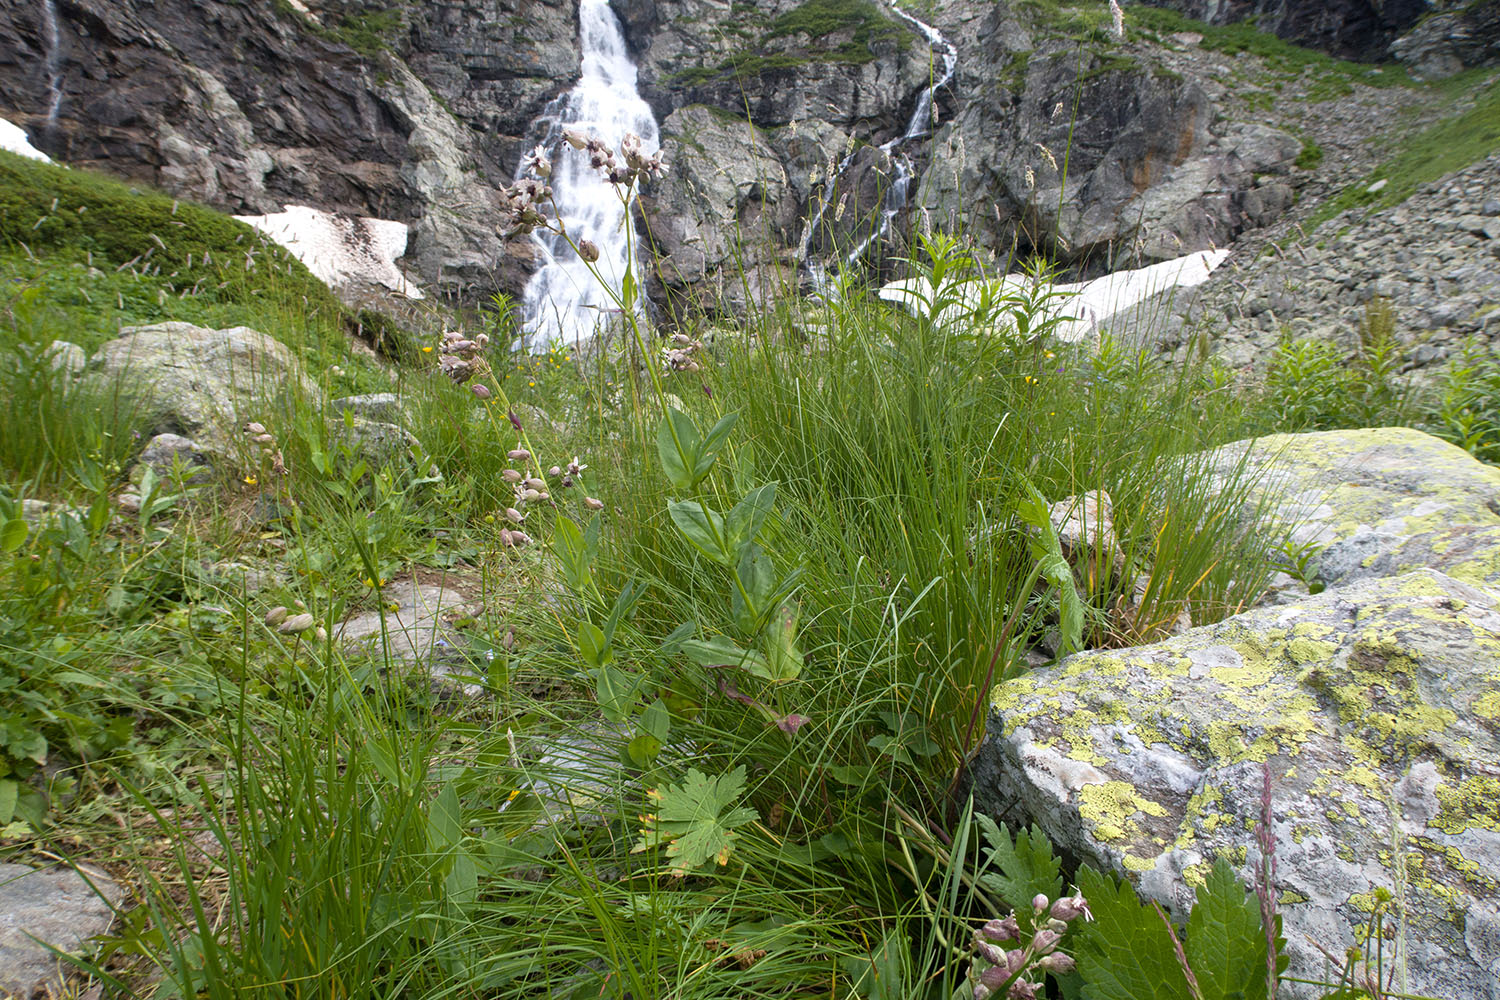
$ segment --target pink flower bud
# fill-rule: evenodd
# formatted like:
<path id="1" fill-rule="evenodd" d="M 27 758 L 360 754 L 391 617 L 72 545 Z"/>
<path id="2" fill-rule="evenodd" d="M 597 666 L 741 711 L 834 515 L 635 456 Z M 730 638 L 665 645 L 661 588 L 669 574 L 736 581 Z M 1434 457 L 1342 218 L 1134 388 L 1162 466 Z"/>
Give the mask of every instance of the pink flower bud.
<path id="1" fill-rule="evenodd" d="M 1088 919 L 1092 919 L 1092 915 L 1088 907 L 1087 900 L 1080 893 L 1074 896 L 1061 898 L 1054 903 L 1051 910 L 1051 916 L 1062 921 L 1070 921 L 1081 915 Z"/>
<path id="2" fill-rule="evenodd" d="M 490 389 L 486 386 L 482 384 L 477 383 L 471 386 L 471 391 L 475 397 L 481 400 L 488 400 L 492 394 Z"/>
<path id="3" fill-rule="evenodd" d="M 994 945 L 982 940 L 976 940 L 975 945 L 976 954 L 992 965 L 1001 966 L 1005 965 L 1005 952 L 1001 949 Z"/>
<path id="4" fill-rule="evenodd" d="M 521 531 L 511 531 L 512 544 L 516 546 L 522 546 L 530 544 L 532 540 L 529 535 Z"/>
<path id="5" fill-rule="evenodd" d="M 1038 894 L 1033 897 L 1032 904 L 1034 911 L 1038 914 L 1045 912 L 1047 910 L 1049 903 L 1048 897 L 1043 894 Z"/>
<path id="6" fill-rule="evenodd" d="M 1037 963 L 1039 967 L 1046 971 L 1061 975 L 1072 972 L 1076 965 L 1075 960 L 1070 956 L 1062 952 L 1054 952 L 1045 956 Z"/>
<path id="7" fill-rule="evenodd" d="M 514 508 L 508 507 L 505 511 L 505 516 L 511 521 L 517 524 L 523 523 L 524 515 Z"/>
<path id="8" fill-rule="evenodd" d="M 1043 928 L 1035 932 L 1032 941 L 1032 948 L 1038 954 L 1045 954 L 1055 949 L 1061 937 L 1058 933 L 1047 928 Z"/>
<path id="9" fill-rule="evenodd" d="M 1017 940 L 1019 935 L 1019 925 L 1013 913 L 1002 920 L 993 919 L 985 923 L 979 932 L 990 941 L 1000 943 Z"/>

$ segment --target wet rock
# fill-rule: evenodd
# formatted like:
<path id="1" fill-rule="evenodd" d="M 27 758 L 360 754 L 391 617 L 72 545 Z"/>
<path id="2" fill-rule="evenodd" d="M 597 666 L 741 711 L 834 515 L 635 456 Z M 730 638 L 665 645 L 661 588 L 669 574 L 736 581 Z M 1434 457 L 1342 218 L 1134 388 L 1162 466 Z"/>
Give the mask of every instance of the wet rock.
<path id="1" fill-rule="evenodd" d="M 114 921 L 114 907 L 120 904 L 125 894 L 117 884 L 98 871 L 86 871 L 87 879 L 77 871 L 61 867 L 34 869 L 18 864 L 0 864 L 0 995 L 22 998 L 63 995 L 73 971 L 49 952 L 44 943 L 66 953 L 81 953 L 89 937 L 107 933 Z"/>

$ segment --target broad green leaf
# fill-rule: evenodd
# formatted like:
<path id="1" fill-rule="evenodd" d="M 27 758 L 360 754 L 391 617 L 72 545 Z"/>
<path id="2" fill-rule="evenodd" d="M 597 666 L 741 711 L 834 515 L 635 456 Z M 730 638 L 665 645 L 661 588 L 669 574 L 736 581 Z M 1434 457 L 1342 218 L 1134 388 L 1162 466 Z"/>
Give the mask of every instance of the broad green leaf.
<path id="1" fill-rule="evenodd" d="M 657 445 L 659 459 L 669 482 L 674 488 L 685 492 L 691 490 L 697 481 L 694 476 L 694 471 L 699 461 L 702 449 L 699 432 L 691 417 L 674 408 L 668 408 L 658 428 Z"/>
<path id="2" fill-rule="evenodd" d="M 627 580 L 623 585 L 607 618 L 603 631 L 606 640 L 612 642 L 614 634 L 620 622 L 629 618 L 644 589 L 633 580 Z"/>
<path id="3" fill-rule="evenodd" d="M 747 542 L 741 547 L 737 573 L 738 586 L 731 585 L 731 610 L 736 626 L 744 636 L 752 636 L 760 629 L 763 617 L 778 589 L 778 580 L 774 564 L 769 556 L 755 542 Z"/>
<path id="4" fill-rule="evenodd" d="M 19 783 L 16 779 L 6 778 L 0 780 L 0 824 L 9 824 L 14 814 L 19 792 Z"/>
<path id="5" fill-rule="evenodd" d="M 796 642 L 799 611 L 794 605 L 783 604 L 765 628 L 767 671 L 766 679 L 778 682 L 794 680 L 800 675 L 804 662 L 803 656 Z"/>
<path id="6" fill-rule="evenodd" d="M 711 861 L 726 865 L 737 837 L 735 829 L 755 820 L 759 816 L 754 809 L 734 805 L 745 786 L 745 767 L 739 766 L 727 774 L 712 779 L 696 769 L 690 769 L 681 785 L 665 783 L 646 794 L 655 806 L 655 812 L 645 816 L 641 840 L 632 848 L 634 853 L 664 844 L 667 856 L 673 861 L 672 873 L 681 877 Z"/>
<path id="7" fill-rule="evenodd" d="M 1203 1000 L 1265 1000 L 1267 943 L 1257 896 L 1246 891 L 1228 861 L 1220 857 L 1202 886 L 1197 889 L 1197 901 L 1189 917 L 1184 950 L 1201 989 Z"/>
<path id="8" fill-rule="evenodd" d="M 1079 870 L 1077 885 L 1088 901 L 1095 919 L 1091 922 L 1075 922 L 1069 936 L 1084 984 L 1083 1000 L 1191 1000 L 1189 988 L 1167 928 L 1153 908 L 1141 904 L 1129 882 L 1118 882 L 1086 865 Z"/>
<path id="9" fill-rule="evenodd" d="M 450 782 L 444 786 L 429 808 L 427 829 L 429 848 L 436 853 L 442 853 L 457 847 L 462 837 L 460 801 L 454 784 Z"/>
<path id="10" fill-rule="evenodd" d="M 1023 477 L 1022 482 L 1025 495 L 1017 505 L 1017 513 L 1034 532 L 1029 539 L 1032 555 L 1037 561 L 1040 574 L 1058 590 L 1060 602 L 1061 653 L 1065 655 L 1081 648 L 1083 621 L 1083 602 L 1077 591 L 1072 568 L 1062 552 L 1060 541 L 1051 522 L 1046 501 L 1035 487 Z"/>
<path id="11" fill-rule="evenodd" d="M 747 544 L 755 541 L 765 519 L 774 507 L 778 483 L 770 482 L 751 491 L 727 514 L 727 546 L 730 550 L 738 552 Z"/>
<path id="12" fill-rule="evenodd" d="M 633 712 L 643 681 L 638 675 L 607 665 L 590 670 L 595 682 L 596 699 L 606 720 L 617 723 L 627 721 Z"/>
<path id="13" fill-rule="evenodd" d="M 696 501 L 676 501 L 668 503 L 668 512 L 682 537 L 708 558 L 724 566 L 732 566 L 734 559 L 733 553 L 725 547 L 725 523 L 722 516 Z"/>
<path id="14" fill-rule="evenodd" d="M 662 741 L 650 734 L 642 732 L 635 735 L 628 743 L 626 747 L 626 752 L 629 758 L 629 763 L 639 767 L 647 767 L 655 761 L 662 748 Z"/>
<path id="15" fill-rule="evenodd" d="M 580 654 L 588 665 L 595 668 L 607 666 L 614 659 L 612 647 L 602 630 L 588 622 L 581 622 L 578 629 L 578 639 Z"/>
<path id="16" fill-rule="evenodd" d="M 458 850 L 453 857 L 451 868 L 446 877 L 444 886 L 446 894 L 450 901 L 460 906 L 465 906 L 474 902 L 478 894 L 479 872 L 474 858 L 468 851 Z"/>
<path id="17" fill-rule="evenodd" d="M 655 738 L 663 743 L 669 737 L 671 722 L 671 715 L 667 706 L 661 698 L 654 701 L 642 712 L 639 722 L 641 729 Z"/>
<path id="18" fill-rule="evenodd" d="M 0 552 L 10 553 L 18 550 L 25 540 L 29 530 L 27 522 L 23 518 L 17 517 L 6 522 L 0 529 Z"/>
<path id="19" fill-rule="evenodd" d="M 996 894 L 1015 911 L 1019 921 L 1028 921 L 1032 912 L 1031 900 L 1040 893 L 1054 900 L 1062 893 L 1063 881 L 1060 875 L 1061 863 L 1054 853 L 1049 840 L 1039 827 L 1021 828 L 1012 836 L 1008 828 L 995 822 L 982 813 L 976 813 L 975 818 L 988 845 L 990 864 L 978 881 L 986 889 Z"/>
<path id="20" fill-rule="evenodd" d="M 554 535 L 554 548 L 568 585 L 578 596 L 584 596 L 591 584 L 591 568 L 592 556 L 583 531 L 575 521 L 562 514 L 558 514 Z"/>
<path id="21" fill-rule="evenodd" d="M 769 667 L 765 659 L 759 652 L 743 649 L 727 637 L 717 635 L 706 641 L 693 639 L 685 640 L 681 643 L 681 652 L 699 665 L 709 667 L 726 666 L 742 668 L 755 675 L 769 678 Z"/>
<path id="22" fill-rule="evenodd" d="M 693 485 L 696 486 L 711 470 L 719 453 L 727 442 L 729 435 L 738 421 L 738 413 L 729 413 L 716 422 L 705 437 L 693 468 Z"/>
<path id="23" fill-rule="evenodd" d="M 638 283 L 635 277 L 633 269 L 627 268 L 622 280 L 621 289 L 621 308 L 624 315 L 631 316 L 634 312 L 634 304 L 638 296 Z"/>

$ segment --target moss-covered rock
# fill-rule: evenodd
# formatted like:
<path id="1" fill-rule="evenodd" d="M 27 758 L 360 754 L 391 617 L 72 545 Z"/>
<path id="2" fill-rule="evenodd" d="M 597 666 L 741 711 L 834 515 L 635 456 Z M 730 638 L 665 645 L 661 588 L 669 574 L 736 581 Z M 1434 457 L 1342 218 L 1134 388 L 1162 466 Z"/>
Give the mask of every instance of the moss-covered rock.
<path id="1" fill-rule="evenodd" d="M 1082 653 L 996 687 L 988 737 L 974 763 L 974 791 L 982 807 L 1037 821 L 1065 851 L 1130 876 L 1143 892 L 1182 911 L 1204 870 L 1222 856 L 1252 872 L 1256 864 L 1263 767 L 1271 772 L 1278 880 L 1294 976 L 1317 978 L 1324 969 L 1319 944 L 1338 954 L 1357 942 L 1377 889 L 1390 890 L 1404 905 L 1404 958 L 1412 993 L 1437 996 L 1500 997 L 1500 591 L 1494 587 L 1500 562 L 1500 472 L 1414 430 L 1377 430 L 1289 436 L 1227 450 L 1223 459 L 1267 465 L 1266 488 L 1284 490 L 1283 508 L 1300 514 L 1307 537 L 1325 540 L 1327 591 L 1294 604 L 1263 607 L 1148 647 Z"/>

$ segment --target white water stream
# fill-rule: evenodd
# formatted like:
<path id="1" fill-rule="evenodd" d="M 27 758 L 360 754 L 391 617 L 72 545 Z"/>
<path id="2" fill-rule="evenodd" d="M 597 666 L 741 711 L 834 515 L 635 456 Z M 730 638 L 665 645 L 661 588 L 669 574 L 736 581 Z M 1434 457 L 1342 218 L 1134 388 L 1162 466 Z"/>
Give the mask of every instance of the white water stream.
<path id="1" fill-rule="evenodd" d="M 870 233 L 843 258 L 842 263 L 847 265 L 856 261 L 875 243 L 885 237 L 894 218 L 907 204 L 915 169 L 906 147 L 914 141 L 931 134 L 933 124 L 936 92 L 951 83 L 957 67 L 957 49 L 938 30 L 897 7 L 891 6 L 891 12 L 914 27 L 926 40 L 933 58 L 932 84 L 919 95 L 916 106 L 903 134 L 882 144 L 879 149 L 892 161 L 893 177 L 882 201 L 879 215 Z M 825 212 L 838 180 L 854 159 L 858 150 L 851 150 L 828 180 L 824 189 L 825 195 L 808 222 L 799 254 L 820 291 L 825 285 L 826 265 L 812 258 L 811 245 L 822 225 Z"/>
<path id="2" fill-rule="evenodd" d="M 587 155 L 562 141 L 564 127 L 596 135 L 614 150 L 627 132 L 639 135 L 646 156 L 659 149 L 659 130 L 650 108 L 637 92 L 637 69 L 629 59 L 620 25 L 606 0 L 582 0 L 580 7 L 581 77 L 572 89 L 553 101 L 532 128 L 553 161 L 551 180 L 558 215 L 574 243 L 587 238 L 599 248 L 596 277 L 562 237 L 538 229 L 533 238 L 542 251 L 543 266 L 532 276 L 523 293 L 523 332 L 526 346 L 533 349 L 555 342 L 572 343 L 588 339 L 618 311 L 616 298 L 635 249 L 625 222 L 630 208 L 622 202 L 613 186 L 591 167 Z"/>
<path id="3" fill-rule="evenodd" d="M 49 98 L 46 115 L 46 123 L 49 131 L 56 126 L 63 96 L 61 85 L 62 71 L 62 59 L 61 40 L 55 0 L 42 0 L 43 27 L 45 47 L 44 66 L 47 77 Z"/>

